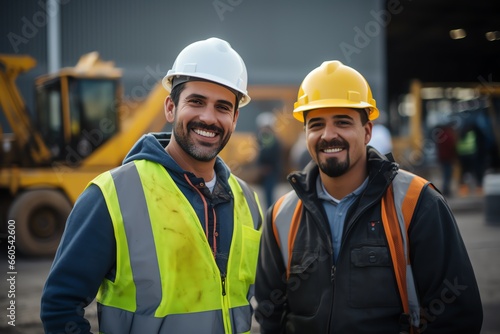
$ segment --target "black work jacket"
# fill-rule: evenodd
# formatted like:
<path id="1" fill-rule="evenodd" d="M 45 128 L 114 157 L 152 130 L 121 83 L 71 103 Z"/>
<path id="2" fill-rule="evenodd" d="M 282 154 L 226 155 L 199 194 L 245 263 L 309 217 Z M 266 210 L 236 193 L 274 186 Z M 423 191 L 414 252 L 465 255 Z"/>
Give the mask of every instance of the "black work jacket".
<path id="1" fill-rule="evenodd" d="M 288 178 L 296 194 L 303 201 L 303 209 L 293 248 L 290 252 L 290 275 L 287 279 L 285 264 L 273 231 L 272 207 L 268 212 L 264 226 L 256 280 L 256 297 L 258 304 L 255 317 L 260 324 L 262 333 L 385 333 L 400 333 L 400 320 L 403 310 L 381 217 L 381 198 L 399 170 L 396 164 L 389 161 L 374 149 L 368 148 L 369 184 L 349 210 L 345 222 L 341 246 L 336 265 L 333 264 L 333 250 L 329 225 L 322 204 L 317 197 L 316 182 L 319 172 L 318 167 L 312 162 L 302 172 L 290 174 Z M 479 333 L 482 322 L 482 308 L 477 285 L 471 264 L 451 210 L 440 193 L 430 186 L 422 191 L 409 229 L 410 255 L 418 296 L 421 306 L 421 326 L 425 333 Z"/>

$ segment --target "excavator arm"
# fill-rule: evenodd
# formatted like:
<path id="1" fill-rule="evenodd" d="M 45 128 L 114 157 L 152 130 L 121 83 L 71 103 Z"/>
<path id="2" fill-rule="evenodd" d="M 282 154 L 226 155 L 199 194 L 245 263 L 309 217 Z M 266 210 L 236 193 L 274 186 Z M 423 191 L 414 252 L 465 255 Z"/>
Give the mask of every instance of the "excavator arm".
<path id="1" fill-rule="evenodd" d="M 25 103 L 20 94 L 15 82 L 18 75 L 31 69 L 36 65 L 36 61 L 30 56 L 20 56 L 0 54 L 0 63 L 3 65 L 0 69 L 0 104 L 4 114 L 16 138 L 16 144 L 21 152 L 29 152 L 29 160 L 36 164 L 42 164 L 47 162 L 51 159 L 51 154 L 40 135 L 36 130 L 29 117 Z M 1 134 L 4 129 L 0 129 Z"/>

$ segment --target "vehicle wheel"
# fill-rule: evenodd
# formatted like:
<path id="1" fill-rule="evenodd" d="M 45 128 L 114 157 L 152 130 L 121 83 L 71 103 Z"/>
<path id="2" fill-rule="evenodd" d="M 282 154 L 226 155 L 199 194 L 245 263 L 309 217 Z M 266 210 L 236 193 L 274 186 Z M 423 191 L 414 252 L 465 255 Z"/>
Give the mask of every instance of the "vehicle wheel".
<path id="1" fill-rule="evenodd" d="M 15 199 L 8 213 L 8 218 L 15 221 L 16 231 L 16 247 L 21 254 L 33 256 L 43 256 L 54 255 L 56 251 L 65 226 L 66 220 L 72 208 L 70 202 L 60 191 L 45 189 L 40 190 L 30 190 L 23 193 Z"/>

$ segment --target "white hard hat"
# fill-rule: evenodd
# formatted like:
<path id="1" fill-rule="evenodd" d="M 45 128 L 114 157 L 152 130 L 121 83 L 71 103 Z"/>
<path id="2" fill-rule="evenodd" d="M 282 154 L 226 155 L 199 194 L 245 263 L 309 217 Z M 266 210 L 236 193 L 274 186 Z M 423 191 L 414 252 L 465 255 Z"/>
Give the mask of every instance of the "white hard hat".
<path id="1" fill-rule="evenodd" d="M 247 92 L 247 74 L 246 67 L 242 59 L 236 51 L 232 49 L 229 43 L 221 39 L 213 37 L 205 40 L 195 42 L 189 45 L 182 50 L 177 57 L 171 69 L 167 73 L 162 82 L 164 87 L 170 92 L 172 88 L 172 82 L 175 77 L 192 77 L 211 81 L 225 86 L 242 94 L 239 106 L 241 107 L 249 103 L 250 99 Z"/>

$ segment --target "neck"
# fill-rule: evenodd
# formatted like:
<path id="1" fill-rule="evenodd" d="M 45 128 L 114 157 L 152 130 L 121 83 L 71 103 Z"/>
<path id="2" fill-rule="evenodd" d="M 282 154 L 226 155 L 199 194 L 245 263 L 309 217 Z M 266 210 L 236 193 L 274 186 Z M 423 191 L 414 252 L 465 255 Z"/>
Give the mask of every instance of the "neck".
<path id="1" fill-rule="evenodd" d="M 203 178 L 205 181 L 209 181 L 213 179 L 215 173 L 214 168 L 215 159 L 207 162 L 197 160 L 192 157 L 184 152 L 179 146 L 175 145 L 171 145 L 172 141 L 166 146 L 165 150 L 183 170 L 190 172 L 197 176 Z"/>

